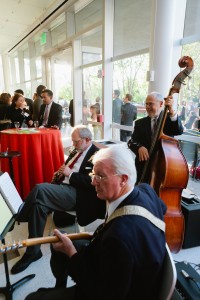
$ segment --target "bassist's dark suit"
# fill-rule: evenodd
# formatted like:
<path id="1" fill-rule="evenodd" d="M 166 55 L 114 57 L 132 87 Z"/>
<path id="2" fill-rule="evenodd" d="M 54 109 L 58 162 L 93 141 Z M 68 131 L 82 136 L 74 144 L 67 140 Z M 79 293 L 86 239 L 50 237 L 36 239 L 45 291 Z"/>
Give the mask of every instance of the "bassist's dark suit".
<path id="1" fill-rule="evenodd" d="M 131 138 L 128 142 L 128 146 L 135 154 L 136 155 L 135 164 L 137 172 L 137 181 L 138 183 L 141 177 L 144 165 L 144 161 L 140 162 L 139 160 L 138 153 L 138 149 L 142 146 L 144 146 L 148 151 L 150 150 L 151 142 L 151 119 L 148 115 L 147 117 L 142 118 L 135 121 L 135 126 Z M 183 133 L 183 127 L 180 119 L 178 116 L 176 121 L 171 121 L 171 120 L 168 114 L 165 123 L 163 133 L 169 136 L 180 135 Z"/>

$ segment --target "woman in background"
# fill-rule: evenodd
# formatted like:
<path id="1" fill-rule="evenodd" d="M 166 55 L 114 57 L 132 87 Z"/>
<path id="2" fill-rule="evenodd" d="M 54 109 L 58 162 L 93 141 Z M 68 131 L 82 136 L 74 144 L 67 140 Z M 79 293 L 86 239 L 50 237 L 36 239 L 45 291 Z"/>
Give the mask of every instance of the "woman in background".
<path id="1" fill-rule="evenodd" d="M 90 106 L 90 110 L 91 118 L 92 122 L 97 122 L 97 115 L 100 113 L 99 106 L 96 104 Z M 93 129 L 94 139 L 97 140 L 101 139 L 101 125 L 96 124 L 92 124 Z"/>
<path id="2" fill-rule="evenodd" d="M 6 129 L 10 128 L 11 126 L 11 121 L 8 116 L 8 110 L 11 104 L 11 95 L 8 93 L 2 93 L 0 96 L 0 131 Z"/>
<path id="3" fill-rule="evenodd" d="M 10 106 L 8 111 L 8 115 L 11 120 L 12 124 L 11 123 L 11 128 L 15 128 L 15 122 L 19 122 L 19 126 L 22 127 L 31 127 L 33 124 L 33 122 L 29 112 L 26 108 L 25 110 L 26 105 L 25 98 L 20 94 L 16 93 L 13 97 L 11 106 Z"/>

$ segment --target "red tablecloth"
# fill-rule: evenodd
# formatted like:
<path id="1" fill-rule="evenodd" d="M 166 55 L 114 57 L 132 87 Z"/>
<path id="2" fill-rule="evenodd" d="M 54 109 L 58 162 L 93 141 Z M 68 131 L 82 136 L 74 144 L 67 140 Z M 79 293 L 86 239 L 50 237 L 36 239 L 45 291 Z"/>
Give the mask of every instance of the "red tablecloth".
<path id="1" fill-rule="evenodd" d="M 22 155 L 19 157 L 13 158 L 13 164 L 15 184 L 18 191 L 23 200 L 27 196 L 30 191 L 37 183 L 50 182 L 54 172 L 64 163 L 64 152 L 61 138 L 61 134 L 59 130 L 49 129 L 24 129 L 22 130 L 11 129 L 7 130 L 1 131 L 1 151 L 19 151 Z M 1 169 L 4 173 L 6 170 L 9 174 L 9 160 L 4 158 L 5 159 L 1 159 Z"/>

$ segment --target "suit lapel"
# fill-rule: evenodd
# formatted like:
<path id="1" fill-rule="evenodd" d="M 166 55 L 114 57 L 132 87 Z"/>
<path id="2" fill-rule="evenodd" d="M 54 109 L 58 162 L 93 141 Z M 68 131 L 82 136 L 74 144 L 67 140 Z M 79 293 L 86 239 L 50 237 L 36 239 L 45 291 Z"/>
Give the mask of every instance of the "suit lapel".
<path id="1" fill-rule="evenodd" d="M 84 169 L 88 161 L 91 157 L 98 149 L 95 145 L 92 144 L 92 145 L 88 151 L 85 157 L 84 158 L 84 159 L 80 167 L 80 170 L 78 171 L 82 172 Z"/>
<path id="2" fill-rule="evenodd" d="M 40 119 L 43 121 L 44 118 L 45 106 L 43 103 L 41 107 L 41 112 Z"/>
<path id="3" fill-rule="evenodd" d="M 148 141 L 149 146 L 151 143 L 151 118 L 149 117 L 147 117 L 147 127 L 148 129 L 146 133 L 146 137 Z"/>
<path id="4" fill-rule="evenodd" d="M 53 114 L 54 109 L 53 108 L 54 107 L 54 102 L 52 102 L 51 108 L 50 107 L 49 116 L 48 116 L 48 121 L 47 124 L 49 124 L 49 121 L 50 121 L 53 115 L 52 114 Z M 51 116 L 52 115 L 52 116 Z"/>
<path id="5" fill-rule="evenodd" d="M 77 151 L 75 148 L 69 155 L 65 162 L 65 165 L 76 155 Z"/>

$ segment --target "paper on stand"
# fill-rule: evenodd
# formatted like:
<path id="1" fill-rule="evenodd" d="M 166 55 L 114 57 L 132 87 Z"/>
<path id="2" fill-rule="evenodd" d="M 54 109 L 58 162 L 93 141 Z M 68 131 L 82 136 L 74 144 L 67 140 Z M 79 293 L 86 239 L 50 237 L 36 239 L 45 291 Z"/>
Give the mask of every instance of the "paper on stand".
<path id="1" fill-rule="evenodd" d="M 20 207 L 23 203 L 23 202 L 12 180 L 7 172 L 4 172 L 0 177 L 0 193 L 1 193 L 3 198 L 6 202 L 13 214 L 17 214 Z"/>

